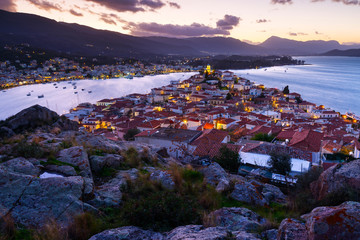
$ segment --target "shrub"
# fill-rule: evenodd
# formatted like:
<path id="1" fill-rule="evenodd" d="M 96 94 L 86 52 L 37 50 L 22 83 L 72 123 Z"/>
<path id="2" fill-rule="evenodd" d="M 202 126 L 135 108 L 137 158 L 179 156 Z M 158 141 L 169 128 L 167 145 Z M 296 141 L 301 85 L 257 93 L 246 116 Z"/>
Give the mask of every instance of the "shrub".
<path id="1" fill-rule="evenodd" d="M 255 134 L 255 136 L 250 139 L 252 140 L 261 141 L 270 142 L 276 137 L 273 135 L 269 135 L 265 133 L 257 133 L 259 134 Z"/>
<path id="2" fill-rule="evenodd" d="M 90 238 L 93 235 L 101 231 L 101 224 L 100 220 L 96 219 L 92 214 L 88 213 L 84 213 L 75 217 L 73 223 L 69 226 L 68 231 L 69 236 L 71 239 L 82 240 L 86 240 Z"/>
<path id="3" fill-rule="evenodd" d="M 40 146 L 39 144 L 33 143 L 30 144 L 23 141 L 22 141 L 13 148 L 12 153 L 14 155 L 18 157 L 31 158 L 39 158 L 43 157 L 45 153 L 44 152 Z"/>

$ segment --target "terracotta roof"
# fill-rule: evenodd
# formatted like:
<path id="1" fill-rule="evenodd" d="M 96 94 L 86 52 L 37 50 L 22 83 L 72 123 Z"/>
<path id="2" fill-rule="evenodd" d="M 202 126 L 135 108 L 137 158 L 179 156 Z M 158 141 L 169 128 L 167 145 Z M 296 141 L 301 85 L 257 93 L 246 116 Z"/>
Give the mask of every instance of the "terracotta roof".
<path id="1" fill-rule="evenodd" d="M 307 150 L 313 152 L 319 152 L 321 147 L 321 143 L 324 134 L 315 131 L 309 130 L 304 130 L 295 133 L 289 144 L 289 146 L 291 146 L 305 150 Z"/>

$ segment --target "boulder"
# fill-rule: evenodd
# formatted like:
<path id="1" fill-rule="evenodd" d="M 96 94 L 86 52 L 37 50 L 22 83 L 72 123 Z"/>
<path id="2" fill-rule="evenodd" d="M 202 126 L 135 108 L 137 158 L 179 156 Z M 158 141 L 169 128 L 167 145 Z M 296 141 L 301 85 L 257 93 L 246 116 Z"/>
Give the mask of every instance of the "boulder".
<path id="1" fill-rule="evenodd" d="M 0 127 L 0 138 L 10 138 L 14 136 L 15 134 L 15 132 L 11 129 L 7 127 L 3 126 L 4 127 Z"/>
<path id="2" fill-rule="evenodd" d="M 0 166 L 0 209 L 5 209 L 6 213 L 12 216 L 15 223 L 30 227 L 39 228 L 53 219 L 63 226 L 67 226 L 72 220 L 73 216 L 83 213 L 85 205 L 81 200 L 85 183 L 82 177 L 47 178 L 42 179 L 28 175 L 18 174 L 7 170 L 4 166 Z"/>
<path id="3" fill-rule="evenodd" d="M 35 105 L 21 111 L 15 115 L 9 118 L 5 121 L 5 125 L 9 128 L 16 132 L 19 132 L 20 130 L 39 127 L 44 125 L 45 124 L 51 124 L 58 120 L 59 119 L 59 115 L 57 113 L 39 105 Z"/>
<path id="4" fill-rule="evenodd" d="M 271 230 L 267 230 L 261 233 L 261 238 L 267 240 L 277 240 L 277 238 L 278 230 L 276 229 L 269 229 Z"/>
<path id="5" fill-rule="evenodd" d="M 321 200 L 325 198 L 328 194 L 333 193 L 346 188 L 348 189 L 351 188 L 356 190 L 360 190 L 360 160 L 355 160 L 348 163 L 342 164 L 338 164 L 331 167 L 322 173 L 317 181 L 311 183 L 310 187 L 313 194 L 317 200 Z"/>
<path id="6" fill-rule="evenodd" d="M 349 201 L 335 207 L 320 207 L 313 209 L 311 213 L 302 216 L 302 218 L 306 220 L 306 227 L 308 230 L 308 235 L 310 240 L 321 239 L 360 239 L 360 203 L 356 202 L 351 202 Z"/>
<path id="7" fill-rule="evenodd" d="M 124 227 L 107 230 L 97 234 L 91 237 L 89 240 L 160 240 L 165 239 L 163 234 L 155 232 L 148 230 L 144 230 L 140 228 L 132 226 L 128 226 Z"/>
<path id="8" fill-rule="evenodd" d="M 214 162 L 210 164 L 210 165 L 199 170 L 204 176 L 207 183 L 215 187 L 218 192 L 221 192 L 228 189 L 230 186 L 230 181 L 229 176 L 225 170 L 218 164 L 219 163 Z"/>
<path id="9" fill-rule="evenodd" d="M 268 203 L 274 202 L 284 204 L 282 203 L 286 203 L 286 197 L 279 188 L 273 185 L 267 184 L 265 184 L 262 190 L 262 194 Z"/>
<path id="10" fill-rule="evenodd" d="M 58 153 L 57 160 L 59 161 L 71 164 L 72 165 L 79 167 L 80 171 L 79 175 L 85 177 L 93 179 L 92 178 L 92 174 L 89 161 L 88 156 L 86 152 L 82 146 L 77 146 L 62 150 Z"/>
<path id="11" fill-rule="evenodd" d="M 305 224 L 304 224 L 299 221 L 294 219 L 287 218 L 282 221 L 278 230 L 277 240 L 308 240 L 307 232 L 306 229 Z"/>
<path id="12" fill-rule="evenodd" d="M 103 136 L 99 135 L 95 135 L 87 133 L 83 133 L 85 134 L 80 134 L 76 136 L 74 136 L 76 142 L 80 145 L 86 146 L 87 148 L 92 149 L 96 149 L 103 150 L 107 152 L 113 152 L 115 153 L 125 149 L 128 149 L 123 146 L 124 144 L 122 143 L 113 141 L 108 139 Z"/>
<path id="13" fill-rule="evenodd" d="M 237 183 L 235 183 L 234 189 L 231 194 L 230 196 L 234 199 L 239 201 L 248 203 L 250 204 L 263 206 L 267 204 L 269 204 L 268 203 L 262 194 L 260 189 L 257 189 L 263 187 L 260 185 L 258 185 L 256 181 L 251 181 L 241 180 L 239 179 Z"/>
<path id="14" fill-rule="evenodd" d="M 245 231 L 249 232 L 251 231 L 255 231 L 260 228 L 261 225 L 265 223 L 265 219 L 260 216 L 254 212 L 248 209 L 244 208 L 238 208 L 234 207 L 230 208 L 225 207 L 218 210 L 212 212 L 208 215 L 208 219 L 212 226 L 224 227 L 229 230 L 234 231 Z"/>
<path id="15" fill-rule="evenodd" d="M 176 228 L 169 232 L 166 239 L 171 240 L 182 240 L 189 239 L 206 240 L 214 240 L 227 239 L 232 236 L 233 236 L 231 231 L 229 231 L 225 228 L 221 227 L 213 227 L 205 228 L 204 226 L 200 225 L 188 225 L 186 226 L 181 226 Z"/>
<path id="16" fill-rule="evenodd" d="M 150 180 L 158 182 L 165 188 L 171 190 L 172 190 L 175 188 L 175 184 L 170 174 L 165 171 L 159 170 L 152 167 L 147 167 L 146 170 L 148 170 L 150 173 Z"/>
<path id="17" fill-rule="evenodd" d="M 8 170 L 19 173 L 27 175 L 38 176 L 40 172 L 40 169 L 36 167 L 29 161 L 24 158 L 20 157 L 21 158 L 15 158 L 7 161 L 1 164 L 1 165 L 5 166 Z"/>
<path id="18" fill-rule="evenodd" d="M 61 166 L 57 165 L 47 165 L 44 167 L 45 171 L 49 172 L 58 173 L 65 176 L 76 176 L 77 174 L 74 168 L 74 167 L 66 165 Z"/>
<path id="19" fill-rule="evenodd" d="M 134 180 L 137 178 L 138 170 L 136 169 L 130 169 L 132 170 L 120 171 L 118 172 L 115 178 L 114 178 L 100 186 L 97 186 L 95 192 L 94 191 L 95 198 L 87 202 L 96 207 L 105 207 L 118 206 L 122 199 L 122 189 L 126 187 L 127 183 L 127 180 Z"/>
<path id="20" fill-rule="evenodd" d="M 91 156 L 89 160 L 90 160 L 91 168 L 93 172 L 98 173 L 105 167 L 118 168 L 121 164 L 123 162 L 123 158 L 121 155 L 115 154 L 106 154 L 103 156 L 99 156 L 95 155 Z"/>

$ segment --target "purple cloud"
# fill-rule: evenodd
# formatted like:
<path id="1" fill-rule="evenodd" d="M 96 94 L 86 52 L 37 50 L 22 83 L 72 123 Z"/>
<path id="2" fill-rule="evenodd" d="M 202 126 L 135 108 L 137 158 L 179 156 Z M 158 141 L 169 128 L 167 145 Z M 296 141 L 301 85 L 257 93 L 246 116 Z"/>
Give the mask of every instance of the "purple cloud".
<path id="1" fill-rule="evenodd" d="M 178 3 L 174 2 L 168 2 L 169 6 L 175 8 L 180 9 L 181 7 Z"/>
<path id="2" fill-rule="evenodd" d="M 131 31 L 131 34 L 139 36 L 162 36 L 175 37 L 173 36 L 180 37 L 194 37 L 205 36 L 224 35 L 228 35 L 231 33 L 226 30 L 218 28 L 213 28 L 202 24 L 196 23 L 189 25 L 160 24 L 152 22 L 153 23 L 129 23 L 124 29 Z"/>
<path id="3" fill-rule="evenodd" d="M 2 9 L 8 11 L 15 12 L 16 10 L 16 6 L 14 2 L 12 1 L 14 0 L 1 0 L 0 3 L 0 9 Z"/>
<path id="4" fill-rule="evenodd" d="M 58 11 L 62 12 L 63 10 L 60 5 L 56 4 L 43 0 L 27 0 L 31 3 L 36 6 L 40 9 L 47 11 L 55 10 Z"/>
<path id="5" fill-rule="evenodd" d="M 265 23 L 270 22 L 270 20 L 264 19 L 258 19 L 257 21 L 256 19 L 256 23 Z"/>
<path id="6" fill-rule="evenodd" d="M 80 17 L 84 15 L 83 14 L 75 11 L 75 10 L 72 9 L 69 11 L 72 15 Z"/>
<path id="7" fill-rule="evenodd" d="M 272 0 L 271 3 L 274 4 L 283 4 L 283 5 L 287 4 L 291 4 L 294 2 L 291 0 Z"/>
<path id="8" fill-rule="evenodd" d="M 154 10 L 162 8 L 166 4 L 160 0 L 85 0 L 87 1 L 94 2 L 111 9 L 121 12 L 128 12 L 126 11 L 133 12 L 145 11 L 147 10 L 154 11 Z"/>
<path id="9" fill-rule="evenodd" d="M 225 18 L 220 20 L 216 23 L 218 28 L 222 30 L 231 30 L 236 26 L 238 25 L 241 19 L 242 18 L 230 15 L 226 15 L 223 17 Z"/>
<path id="10" fill-rule="evenodd" d="M 122 20 L 120 17 L 115 14 L 99 13 L 101 14 L 97 14 L 101 17 L 99 19 L 104 22 L 108 24 L 117 25 L 116 21 L 117 22 L 127 23 L 125 22 L 127 21 Z"/>
<path id="11" fill-rule="evenodd" d="M 289 32 L 288 34 L 291 36 L 302 36 L 309 35 L 307 33 L 299 32 L 295 33 L 297 32 Z"/>

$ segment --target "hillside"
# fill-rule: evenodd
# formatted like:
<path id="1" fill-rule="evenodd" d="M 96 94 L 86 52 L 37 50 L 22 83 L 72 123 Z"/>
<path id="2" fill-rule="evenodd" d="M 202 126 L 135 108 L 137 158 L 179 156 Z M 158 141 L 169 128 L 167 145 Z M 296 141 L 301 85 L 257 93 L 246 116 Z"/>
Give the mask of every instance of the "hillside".
<path id="1" fill-rule="evenodd" d="M 336 49 L 322 54 L 320 55 L 327 56 L 341 56 L 356 57 L 360 57 L 360 49 L 356 49 L 340 50 Z"/>

